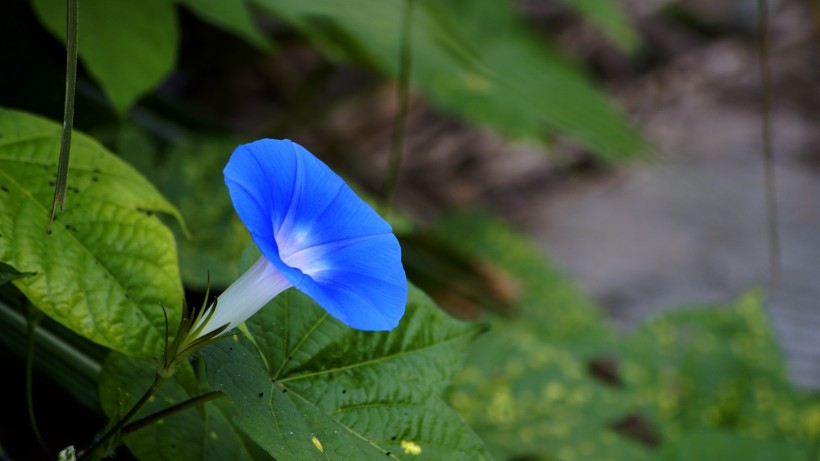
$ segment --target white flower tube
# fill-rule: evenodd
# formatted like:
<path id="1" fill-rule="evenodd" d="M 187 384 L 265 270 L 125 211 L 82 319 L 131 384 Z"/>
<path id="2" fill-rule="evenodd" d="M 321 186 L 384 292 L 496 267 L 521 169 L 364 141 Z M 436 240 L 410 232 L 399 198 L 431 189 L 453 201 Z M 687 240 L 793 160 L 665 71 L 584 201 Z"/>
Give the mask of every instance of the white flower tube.
<path id="1" fill-rule="evenodd" d="M 206 327 L 199 333 L 200 337 L 224 325 L 229 325 L 224 331 L 228 331 L 242 323 L 264 306 L 280 293 L 293 285 L 262 255 L 258 261 L 229 286 L 215 301 L 216 305 L 212 315 L 208 320 Z M 197 324 L 194 329 L 195 330 L 201 325 Z"/>

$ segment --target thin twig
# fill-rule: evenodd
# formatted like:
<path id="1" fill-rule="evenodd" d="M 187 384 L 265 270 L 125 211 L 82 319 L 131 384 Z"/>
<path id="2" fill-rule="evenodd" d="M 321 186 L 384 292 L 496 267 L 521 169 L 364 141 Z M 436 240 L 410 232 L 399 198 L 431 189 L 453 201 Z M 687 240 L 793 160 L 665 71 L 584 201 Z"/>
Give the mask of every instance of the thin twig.
<path id="1" fill-rule="evenodd" d="M 769 60 L 768 23 L 768 7 L 767 0 L 758 0 L 759 56 L 759 68 L 761 84 L 762 135 L 766 198 L 766 205 L 768 228 L 769 266 L 770 289 L 773 293 L 779 285 L 781 268 L 779 234 L 779 222 L 776 190 L 777 192 L 772 137 L 771 118 L 772 114 L 771 75 Z"/>
<path id="2" fill-rule="evenodd" d="M 383 197 L 385 213 L 390 209 L 394 193 L 396 188 L 403 150 L 408 112 L 409 88 L 409 83 L 411 72 L 412 42 L 412 25 L 415 0 L 405 0 L 405 7 L 403 21 L 403 26 L 398 71 L 398 79 L 396 95 L 397 99 L 397 112 L 394 122 L 389 162 Z"/>
<path id="3" fill-rule="evenodd" d="M 78 51 L 78 0 L 66 0 L 67 10 L 66 41 L 67 56 L 66 54 L 66 84 L 64 108 L 64 119 L 61 133 L 59 161 L 51 214 L 48 226 L 48 231 L 50 234 L 52 224 L 56 216 L 58 206 L 61 213 L 64 209 L 65 191 L 66 193 L 72 131 L 73 127 Z"/>
<path id="4" fill-rule="evenodd" d="M 110 440 L 115 437 L 119 437 L 122 430 L 128 422 L 149 400 L 157 391 L 165 379 L 158 373 L 154 376 L 154 380 L 150 387 L 124 417 L 119 420 L 115 426 L 110 429 L 100 438 L 79 454 L 77 458 L 80 461 L 97 459 L 93 457 L 98 450 L 105 447 Z"/>
<path id="5" fill-rule="evenodd" d="M 167 417 L 190 408 L 225 396 L 221 391 L 213 390 L 205 393 L 198 396 L 166 408 L 146 416 L 123 427 L 120 435 L 125 436 L 140 429 Z"/>
<path id="6" fill-rule="evenodd" d="M 39 445 L 43 449 L 44 453 L 48 453 L 48 447 L 39 428 L 34 410 L 33 395 L 33 369 L 35 345 L 35 331 L 42 318 L 42 313 L 34 307 L 29 304 L 27 319 L 27 347 L 25 368 L 26 388 L 26 396 L 30 425 Z"/>

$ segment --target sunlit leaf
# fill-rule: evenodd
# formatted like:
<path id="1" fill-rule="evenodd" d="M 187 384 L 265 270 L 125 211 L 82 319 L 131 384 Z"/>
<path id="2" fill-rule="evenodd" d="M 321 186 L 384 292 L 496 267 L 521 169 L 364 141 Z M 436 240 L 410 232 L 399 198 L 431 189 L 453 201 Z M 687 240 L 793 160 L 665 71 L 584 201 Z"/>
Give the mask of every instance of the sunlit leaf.
<path id="1" fill-rule="evenodd" d="M 591 459 L 636 460 L 649 459 L 649 448 L 616 432 L 613 426 L 632 412 L 632 404 L 619 388 L 606 386 L 591 377 L 585 363 L 571 353 L 550 344 L 530 330 L 496 322 L 489 334 L 479 340 L 462 372 L 458 376 L 448 394 L 449 400 L 481 437 L 497 459 L 529 459 L 562 460 Z"/>
<path id="2" fill-rule="evenodd" d="M 782 359 L 758 295 L 748 294 L 732 305 L 703 309 L 692 309 L 663 314 L 636 331 L 624 346 L 623 376 L 626 384 L 638 402 L 654 413 L 656 418 L 662 422 L 667 436 L 674 439 L 684 432 L 716 427 L 736 431 L 739 435 L 759 438 L 776 437 L 816 440 L 820 433 L 820 400 L 797 392 L 786 380 Z"/>
<path id="3" fill-rule="evenodd" d="M 175 7 L 171 0 L 142 0 L 138 2 L 102 0 L 81 0 L 79 7 L 79 32 L 78 39 L 80 60 L 109 97 L 114 108 L 121 114 L 125 113 L 135 101 L 164 80 L 175 65 L 179 37 Z M 64 0 L 31 0 L 38 18 L 49 31 L 63 42 L 66 35 L 66 9 Z"/>
<path id="4" fill-rule="evenodd" d="M 36 307 L 65 326 L 94 341 L 129 354 L 149 356 L 157 353 L 165 327 L 162 305 L 170 318 L 178 318 L 182 295 L 175 244 L 171 232 L 153 213 L 160 212 L 179 217 L 178 213 L 145 178 L 93 140 L 80 133 L 74 133 L 65 212 L 58 215 L 50 235 L 46 233 L 50 213 L 60 136 L 59 124 L 25 113 L 0 109 L 0 260 L 23 272 L 36 272 L 33 276 L 12 281 Z"/>

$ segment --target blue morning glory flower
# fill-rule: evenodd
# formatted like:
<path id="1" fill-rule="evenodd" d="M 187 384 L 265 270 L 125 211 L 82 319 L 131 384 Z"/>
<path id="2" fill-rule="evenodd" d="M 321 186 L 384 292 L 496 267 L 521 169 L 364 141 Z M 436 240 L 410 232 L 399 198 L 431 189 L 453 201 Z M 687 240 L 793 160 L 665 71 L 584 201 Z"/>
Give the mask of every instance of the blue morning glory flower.
<path id="1" fill-rule="evenodd" d="M 235 209 L 262 253 L 260 259 L 227 289 L 217 300 L 216 307 L 197 335 L 201 337 L 227 324 L 226 331 L 242 323 L 286 288 L 295 287 L 310 296 L 332 316 L 351 327 L 362 330 L 390 330 L 396 327 L 404 312 L 407 296 L 407 281 L 401 262 L 401 250 L 389 224 L 355 194 L 347 184 L 326 165 L 301 146 L 288 140 L 265 139 L 240 146 L 235 150 L 224 170 L 225 180 Z"/>

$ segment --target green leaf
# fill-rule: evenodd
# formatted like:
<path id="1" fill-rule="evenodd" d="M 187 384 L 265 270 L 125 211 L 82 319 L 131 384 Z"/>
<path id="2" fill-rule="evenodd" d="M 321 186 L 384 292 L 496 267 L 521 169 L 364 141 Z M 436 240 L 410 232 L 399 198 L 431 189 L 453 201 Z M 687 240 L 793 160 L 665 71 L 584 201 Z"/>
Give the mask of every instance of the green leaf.
<path id="1" fill-rule="evenodd" d="M 211 346 L 203 350 L 209 382 L 229 395 L 237 405 L 240 414 L 233 421 L 251 438 L 278 460 L 340 459 L 377 460 L 388 459 L 477 460 L 490 458 L 481 442 L 439 395 L 460 363 L 466 349 L 482 328 L 453 320 L 439 310 L 417 289 L 411 287 L 406 314 L 399 327 L 391 332 L 363 332 L 351 329 L 332 318 L 309 298 L 294 289 L 282 293 L 246 323 L 254 342 L 243 336 Z"/>
<path id="2" fill-rule="evenodd" d="M 752 293 L 742 297 L 732 305 L 666 313 L 649 322 L 630 337 L 624 347 L 623 378 L 634 401 L 645 408 L 660 422 L 669 445 L 663 451 L 662 460 L 695 459 L 809 459 L 816 456 L 820 434 L 820 399 L 817 394 L 804 393 L 794 389 L 786 379 L 783 361 L 772 333 L 759 295 Z"/>
<path id="3" fill-rule="evenodd" d="M 636 401 L 654 413 L 656 418 L 662 422 L 668 437 L 674 438 L 687 431 L 718 427 L 736 431 L 740 434 L 759 438 L 785 435 L 806 438 L 820 436 L 820 401 L 799 397 L 787 381 L 776 342 L 768 326 L 766 317 L 759 295 L 749 293 L 730 306 L 694 310 L 690 309 L 662 315 L 637 330 L 624 346 L 623 376 Z"/>
<path id="4" fill-rule="evenodd" d="M 639 43 L 639 38 L 634 29 L 629 22 L 624 13 L 623 9 L 616 0 L 562 0 L 566 5 L 575 10 L 582 15 L 591 23 L 599 28 L 624 51 L 633 51 Z"/>
<path id="5" fill-rule="evenodd" d="M 236 411 L 229 399 L 222 398 L 192 409 L 187 409 L 140 429 L 124 438 L 125 444 L 136 457 L 143 460 L 207 461 L 237 461 L 260 459 L 254 443 L 246 439 L 231 423 L 231 417 Z M 150 362 L 133 358 L 113 352 L 105 362 L 100 380 L 100 400 L 106 414 L 110 417 L 125 414 L 151 385 L 155 368 Z M 165 382 L 154 396 L 135 417 L 133 421 L 199 395 L 189 393 L 180 381 L 194 379 L 191 368 L 185 364 L 179 368 L 177 376 Z"/>
<path id="6" fill-rule="evenodd" d="M 263 51 L 272 51 L 273 48 L 269 39 L 259 32 L 253 23 L 250 12 L 244 0 L 178 0 L 203 20 L 211 23 L 242 38 Z"/>
<path id="7" fill-rule="evenodd" d="M 153 213 L 160 212 L 179 217 L 177 210 L 165 200 L 145 178 L 90 138 L 80 133 L 74 134 L 65 213 L 58 215 L 50 235 L 46 233 L 52 200 L 60 133 L 59 124 L 25 113 L 0 109 L 0 261 L 26 272 L 37 272 L 33 277 L 18 279 L 13 282 L 35 306 L 60 323 L 93 341 L 128 354 L 147 356 L 156 355 L 166 328 L 161 305 L 168 311 L 169 319 L 178 318 L 182 296 L 175 244 L 171 232 Z"/>
<path id="8" fill-rule="evenodd" d="M 0 287 L 9 281 L 21 278 L 28 277 L 35 275 L 35 272 L 21 272 L 16 269 L 10 265 L 2 262 L 0 262 Z"/>
<path id="9" fill-rule="evenodd" d="M 162 82 L 174 67 L 179 37 L 175 7 L 171 0 L 145 0 L 137 2 L 102 0 L 82 0 L 79 9 L 79 58 L 88 71 L 107 94 L 116 112 L 123 114 L 142 96 Z M 40 22 L 61 41 L 65 41 L 66 15 L 65 0 L 31 0 Z"/>
<path id="10" fill-rule="evenodd" d="M 614 160 L 642 152 L 646 147 L 639 134 L 591 83 L 579 68 L 551 49 L 525 26 L 509 2 L 460 0 L 434 1 L 417 0 L 413 28 L 411 80 L 414 86 L 439 108 L 478 124 L 491 126 L 508 136 L 544 140 L 555 132 L 565 133 L 599 154 L 602 159 Z M 403 17 L 403 0 L 348 0 L 343 2 L 319 1 L 253 0 L 258 4 L 299 29 L 320 46 L 331 59 L 350 58 L 363 61 L 393 78 L 397 76 Z"/>
<path id="11" fill-rule="evenodd" d="M 606 459 L 635 461 L 649 458 L 649 451 L 634 441 L 627 439 L 613 430 L 613 425 L 632 412 L 633 405 L 620 388 L 606 386 L 591 379 L 585 363 L 573 354 L 543 340 L 533 329 L 510 323 L 500 324 L 496 322 L 489 334 L 479 340 L 462 372 L 458 374 L 447 398 L 485 442 L 496 459 L 545 459 L 549 460 Z"/>

